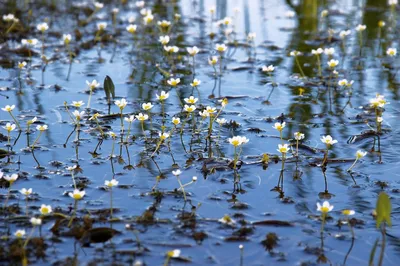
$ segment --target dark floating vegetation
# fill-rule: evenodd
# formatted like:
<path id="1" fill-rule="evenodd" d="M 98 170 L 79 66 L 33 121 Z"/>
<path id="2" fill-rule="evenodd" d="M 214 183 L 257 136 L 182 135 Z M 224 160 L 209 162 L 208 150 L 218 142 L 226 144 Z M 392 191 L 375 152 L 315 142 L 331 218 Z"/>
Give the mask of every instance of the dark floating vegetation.
<path id="1" fill-rule="evenodd" d="M 0 150 L 1 224 L 0 265 L 314 265 L 320 263 L 334 265 L 397 265 L 400 250 L 399 211 L 399 80 L 397 59 L 399 6 L 397 0 L 334 1 L 304 0 L 150 0 L 146 1 L 108 0 L 102 1 L 5 0 L 0 2 L 2 13 L 0 24 L 0 125 Z"/>

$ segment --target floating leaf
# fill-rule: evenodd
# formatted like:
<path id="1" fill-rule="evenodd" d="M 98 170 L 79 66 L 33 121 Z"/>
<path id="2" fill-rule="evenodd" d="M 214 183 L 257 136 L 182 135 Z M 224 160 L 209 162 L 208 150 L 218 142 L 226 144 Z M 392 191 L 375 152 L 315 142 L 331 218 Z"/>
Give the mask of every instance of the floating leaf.
<path id="1" fill-rule="evenodd" d="M 85 244 L 96 243 L 102 243 L 106 242 L 111 239 L 114 235 L 121 234 L 120 232 L 114 229 L 105 227 L 100 227 L 102 228 L 94 228 L 89 230 L 85 232 L 81 239 L 81 242 Z"/>
<path id="2" fill-rule="evenodd" d="M 111 78 L 107 75 L 104 80 L 104 85 L 103 85 L 107 100 L 109 103 L 111 100 L 111 96 L 114 100 L 115 96 L 115 87 L 113 82 Z"/>
<path id="3" fill-rule="evenodd" d="M 0 159 L 2 159 L 6 157 L 8 155 L 9 155 L 8 151 L 3 149 L 0 149 Z"/>
<path id="4" fill-rule="evenodd" d="M 391 220 L 391 209 L 392 209 L 390 200 L 389 196 L 386 193 L 382 192 L 379 195 L 376 206 L 376 211 L 377 215 L 376 220 L 376 224 L 377 228 L 379 228 L 381 223 L 385 222 L 390 226 L 392 225 Z"/>

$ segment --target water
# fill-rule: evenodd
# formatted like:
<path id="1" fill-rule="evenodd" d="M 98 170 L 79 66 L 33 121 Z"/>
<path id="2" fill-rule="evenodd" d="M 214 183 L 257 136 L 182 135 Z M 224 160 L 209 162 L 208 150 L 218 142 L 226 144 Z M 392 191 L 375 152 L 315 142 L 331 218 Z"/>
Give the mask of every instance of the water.
<path id="1" fill-rule="evenodd" d="M 155 105 L 151 111 L 154 129 L 161 130 L 161 106 L 154 95 L 162 90 L 171 91 L 165 106 L 167 128 L 171 129 L 170 119 L 174 116 L 187 117 L 181 110 L 177 93 L 166 82 L 156 65 L 168 71 L 169 67 L 158 42 L 159 31 L 143 33 L 138 9 L 132 4 L 108 3 L 86 27 L 78 27 L 75 17 L 85 18 L 84 12 L 73 6 L 75 2 L 58 3 L 56 10 L 50 13 L 48 4 L 36 2 L 30 6 L 34 15 L 29 25 L 24 4 L 18 3 L 18 16 L 29 31 L 23 33 L 13 32 L 2 46 L 1 90 L 1 106 L 16 104 L 15 113 L 24 129 L 27 120 L 35 116 L 50 127 L 41 137 L 34 154 L 42 168 L 37 169 L 37 162 L 27 148 L 27 136 L 24 131 L 16 142 L 18 132 L 12 132 L 11 147 L 7 147 L 6 132 L 2 147 L 15 153 L 2 159 L 1 168 L 4 173 L 19 173 L 21 177 L 13 184 L 8 205 L 21 208 L 2 213 L 2 235 L 6 236 L 20 228 L 31 229 L 27 217 L 38 216 L 40 204 L 50 204 L 56 212 L 71 215 L 75 202 L 66 194 L 74 189 L 71 176 L 66 167 L 78 164 L 83 171 L 75 175 L 79 187 L 87 192 L 78 205 L 78 214 L 72 226 L 82 230 L 84 216 L 93 218 L 91 228 L 112 228 L 121 232 L 104 244 L 96 243 L 80 248 L 80 242 L 68 234 L 67 222 L 61 225 L 58 232 L 50 230 L 59 218 L 55 215 L 46 216 L 40 232 L 47 246 L 44 252 L 35 237 L 28 246 L 28 259 L 31 264 L 130 264 L 139 259 L 149 265 L 162 265 L 167 251 L 178 248 L 192 265 L 241 265 L 239 245 L 244 245 L 242 265 L 297 264 L 313 264 L 324 261 L 341 266 L 349 250 L 347 265 L 368 264 L 371 248 L 381 235 L 372 216 L 378 193 L 384 191 L 390 196 L 393 207 L 391 228 L 387 228 L 387 241 L 384 265 L 394 265 L 399 254 L 398 227 L 398 167 L 399 144 L 397 140 L 398 126 L 397 64 L 395 58 L 376 56 L 379 44 L 377 23 L 382 18 L 387 24 L 381 35 L 381 54 L 389 47 L 397 47 L 396 32 L 389 20 L 390 10 L 385 1 L 339 1 L 332 3 L 304 0 L 289 6 L 290 1 L 199 1 L 186 0 L 175 4 L 150 1 L 156 22 L 160 18 L 172 21 L 175 13 L 183 15 L 181 21 L 172 27 L 170 44 L 181 47 L 182 62 L 178 66 L 180 99 L 193 95 L 199 98 L 198 109 L 209 105 L 221 108 L 217 100 L 227 96 L 230 102 L 220 115 L 229 121 L 229 126 L 220 127 L 215 123 L 213 135 L 219 144 L 212 149 L 215 160 L 209 161 L 205 144 L 208 122 L 200 119 L 196 113 L 196 128 L 202 128 L 202 135 L 194 135 L 194 142 L 190 145 L 192 135 L 190 118 L 183 134 L 184 148 L 177 132 L 171 140 L 171 154 L 164 145 L 153 161 L 150 157 L 156 145 L 155 141 L 145 146 L 140 123 L 135 120 L 130 133 L 137 138 L 127 148 L 116 140 L 113 163 L 109 160 L 113 141 L 109 138 L 102 143 L 96 158 L 91 155 L 99 141 L 96 125 L 84 118 L 78 147 L 73 141 L 77 136 L 63 102 L 88 101 L 86 81 L 96 79 L 102 84 L 106 74 L 114 81 L 117 99 L 124 98 L 129 102 L 123 114 L 137 114 L 143 102 L 151 102 Z M 211 41 L 209 7 L 216 5 L 216 19 L 232 16 L 239 47 L 230 46 L 224 61 L 225 67 L 222 79 L 214 79 L 213 68 L 206 63 L 210 55 L 215 55 L 214 45 L 227 39 L 221 34 Z M 52 59 L 44 74 L 44 87 L 40 65 L 40 45 L 34 48 L 33 68 L 29 79 L 26 70 L 22 71 L 23 95 L 18 94 L 17 62 L 26 59 L 14 52 L 21 38 L 40 38 L 35 26 L 47 18 L 51 28 L 46 35 L 46 56 Z M 319 47 L 335 47 L 335 58 L 340 60 L 338 79 L 354 80 L 351 98 L 345 90 L 329 88 L 316 79 L 317 63 L 310 51 Z M 279 154 L 276 150 L 281 141 L 273 123 L 285 121 L 287 125 L 282 134 L 287 144 L 297 130 L 305 134 L 304 144 L 316 150 L 301 148 L 299 162 L 292 158 L 285 163 L 283 194 L 272 190 L 277 185 L 281 170 L 281 160 L 275 160 Z M 384 132 L 380 138 L 380 152 L 371 152 L 373 137 L 352 142 L 348 139 L 370 129 L 364 121 L 375 127 L 374 113 L 369 114 L 368 102 L 377 93 L 383 94 L 390 104 L 385 107 L 383 127 Z M 118 44 L 104 43 L 99 63 L 98 47 L 91 44 L 98 20 L 108 22 L 107 34 L 113 34 L 110 12 L 117 5 L 119 9 L 116 39 Z M 246 136 L 250 141 L 242 148 L 240 175 L 241 191 L 235 190 L 234 173 L 227 163 L 234 157 L 234 149 L 226 139 L 237 135 Z M 66 80 L 69 63 L 60 35 L 78 29 L 82 35 L 81 41 L 72 40 L 71 46 L 79 52 L 72 65 L 70 80 Z M 322 249 L 320 234 L 320 213 L 316 211 L 316 203 L 326 199 L 335 206 L 326 223 Z M 196 77 L 202 81 L 198 91 L 192 89 L 191 61 L 186 56 L 185 47 L 195 45 L 203 50 L 196 57 Z M 326 169 L 327 185 L 320 164 L 325 146 L 319 138 L 329 134 L 339 141 L 329 152 L 330 161 Z M 92 96 L 90 114 L 97 112 L 107 116 L 108 108 L 103 89 L 98 89 Z M 355 209 L 355 240 L 353 244 L 348 226 L 337 227 L 338 219 L 344 219 L 341 209 Z M 185 203 L 183 195 L 175 191 L 180 185 L 171 172 L 179 167 L 182 171 L 181 180 L 186 184 L 196 175 L 198 181 L 184 188 L 191 203 Z M 110 191 L 104 190 L 104 181 L 115 177 L 120 185 L 112 190 L 114 215 L 119 221 L 109 223 Z M 136 15 L 139 28 L 136 44 L 125 29 L 129 15 Z M 256 33 L 256 60 L 249 60 L 245 37 L 248 32 Z M 309 80 L 299 79 L 299 70 L 289 52 L 295 49 L 305 53 L 299 59 Z M 116 116 L 112 119 L 100 119 L 104 129 L 120 133 L 120 120 Z M 261 243 L 268 233 L 275 233 L 279 239 L 277 244 L 269 253 Z M 367 25 L 361 58 L 355 27 L 361 23 Z M 345 63 L 338 31 L 351 28 L 352 32 L 346 42 Z M 275 65 L 273 80 L 279 86 L 273 87 L 270 78 L 259 70 L 262 65 Z M 369 153 L 355 165 L 352 175 L 347 172 L 359 148 Z M 17 191 L 22 188 L 33 188 L 26 217 L 24 198 Z M 2 253 L 2 264 L 10 259 L 19 263 L 20 257 L 14 253 Z M 231 227 L 218 222 L 226 214 L 236 220 L 235 226 Z M 265 170 L 260 162 L 263 153 L 269 154 L 271 160 Z M 12 120 L 6 112 L 0 112 L 1 125 Z M 14 241 L 12 237 L 1 245 L 3 251 L 9 249 Z M 137 218 L 154 211 L 154 217 L 146 222 Z M 3 13 L 15 12 L 11 4 L 4 3 Z M 328 43 L 328 28 L 335 29 L 334 39 Z M 3 181 L 2 202 L 7 198 L 7 184 Z M 139 246 L 132 230 L 126 230 L 126 223 L 138 232 Z M 184 264 L 186 259 L 172 259 L 171 265 Z M 35 129 L 28 137 L 31 145 L 38 133 Z M 321 20 L 320 11 L 329 9 L 329 16 Z M 286 16 L 286 11 L 296 11 L 293 19 Z M 160 192 L 161 198 L 151 194 L 153 188 Z M 112 104 L 111 113 L 119 113 L 118 107 Z M 325 70 L 327 56 L 322 56 L 322 65 Z M 294 173 L 301 173 L 301 179 L 293 179 Z M 270 220 L 267 226 L 256 222 Z M 325 71 L 325 81 L 329 79 L 329 72 Z M 124 162 L 118 163 L 119 154 Z M 90 49 L 83 49 L 85 42 Z M 385 182 L 383 189 L 379 182 Z"/>

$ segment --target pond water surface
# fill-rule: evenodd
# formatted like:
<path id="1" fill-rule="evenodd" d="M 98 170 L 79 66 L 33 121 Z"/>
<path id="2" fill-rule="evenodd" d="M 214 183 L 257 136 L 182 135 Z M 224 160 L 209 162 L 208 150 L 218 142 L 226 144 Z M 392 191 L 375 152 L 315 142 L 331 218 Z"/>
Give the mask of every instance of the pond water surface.
<path id="1" fill-rule="evenodd" d="M 50 204 L 54 213 L 44 217 L 40 230 L 36 230 L 26 248 L 27 259 L 31 265 L 127 265 L 142 262 L 148 265 L 164 265 L 167 251 L 181 249 L 180 258 L 172 258 L 169 265 L 311 265 L 321 263 L 336 265 L 367 265 L 375 241 L 382 238 L 372 214 L 379 192 L 386 191 L 392 202 L 392 227 L 387 227 L 384 265 L 396 265 L 400 250 L 399 211 L 399 159 L 400 151 L 399 130 L 398 59 L 386 55 L 386 48 L 398 46 L 398 28 L 395 13 L 385 0 L 348 1 L 206 0 L 154 1 L 144 3 L 154 13 L 154 21 L 146 26 L 135 1 L 109 1 L 83 25 L 93 11 L 93 3 L 75 1 L 2 1 L 2 14 L 14 13 L 21 21 L 21 26 L 2 36 L 0 60 L 0 106 L 15 105 L 13 113 L 23 129 L 20 135 L 14 129 L 8 146 L 6 129 L 1 131 L 0 146 L 6 154 L 1 156 L 0 167 L 4 174 L 19 174 L 8 195 L 9 182 L 1 181 L 1 264 L 20 263 L 22 256 L 13 234 L 18 229 L 25 229 L 28 236 L 31 231 L 29 217 L 38 216 L 41 204 Z M 142 103 L 152 102 L 151 121 L 144 122 L 145 138 L 140 121 L 134 121 L 126 144 L 128 123 L 124 122 L 123 138 L 118 106 L 112 104 L 109 109 L 102 82 L 108 74 L 115 86 L 115 100 L 127 99 L 128 104 L 123 110 L 125 117 L 143 112 Z M 93 92 L 90 108 L 78 108 L 86 113 L 82 119 L 79 134 L 64 105 L 73 113 L 72 101 L 88 102 L 89 91 L 86 82 L 94 79 L 102 84 Z M 32 63 L 20 39 L 42 38 L 35 25 L 45 21 L 50 25 L 45 34 L 45 55 L 50 60 L 44 71 L 41 57 L 41 42 L 32 48 Z M 211 150 L 207 140 L 209 121 L 197 113 L 209 106 L 222 110 L 220 101 L 226 97 L 229 102 L 218 117 L 229 121 L 223 126 L 213 123 Z M 167 56 L 158 40 L 161 35 L 157 22 L 164 19 L 172 21 L 170 44 L 180 47 L 179 53 Z M 368 104 L 378 92 L 390 103 L 383 109 L 382 135 L 369 134 L 375 127 L 375 113 Z M 77 164 L 81 170 L 74 172 L 77 187 L 86 192 L 70 228 L 66 226 L 74 208 L 74 200 L 67 195 L 75 188 L 68 168 Z M 318 62 L 311 49 L 335 47 L 334 59 L 339 59 L 336 77 L 327 67 L 328 56 L 321 54 L 322 78 L 318 78 Z M 293 134 L 298 131 L 305 134 L 297 157 L 289 151 L 283 172 L 278 144 L 289 143 L 296 149 Z M 173 131 L 169 147 L 163 142 L 152 158 L 164 123 L 168 133 L 173 127 L 171 120 L 175 115 L 186 121 L 180 137 L 181 124 Z M 227 139 L 238 135 L 247 137 L 249 142 L 243 145 L 237 171 L 233 170 L 234 148 Z M 222 77 L 208 63 L 210 56 L 220 56 L 215 50 L 217 42 L 229 46 L 223 57 Z M 335 207 L 329 214 L 321 237 L 321 215 L 315 204 L 327 200 Z M 320 166 L 327 146 L 319 140 L 327 134 L 339 141 L 331 147 L 326 168 Z M 191 95 L 198 97 L 194 119 L 179 104 Z M 75 53 L 68 80 L 69 58 L 61 36 L 66 33 L 73 34 L 70 46 Z M 103 140 L 95 122 L 88 119 L 97 112 L 102 130 L 118 134 L 115 141 L 109 136 Z M 354 240 L 342 213 L 342 209 L 353 209 L 356 215 L 350 217 L 356 235 Z M 195 46 L 201 48 L 195 59 L 195 72 L 185 48 Z M 197 181 L 185 186 L 186 201 L 173 171 L 181 169 L 180 181 L 185 184 L 197 176 Z M 307 78 L 302 78 L 294 57 L 288 56 L 293 49 L 303 53 L 298 59 Z M 131 16 L 136 18 L 137 32 L 134 37 L 125 29 Z M 98 22 L 109 23 L 100 40 L 94 43 Z M 358 149 L 369 152 L 348 173 Z M 36 125 L 48 124 L 32 152 L 29 147 L 39 134 Z M 163 107 L 155 96 L 164 90 L 171 92 Z M 286 122 L 282 140 L 274 127 L 274 122 Z M 356 27 L 365 23 L 361 53 Z M 339 79 L 355 80 L 351 88 L 343 88 L 337 85 Z M 120 183 L 110 192 L 103 183 L 114 178 Z M 8 112 L 1 111 L 0 125 L 13 121 Z M 173 89 L 166 81 L 172 77 L 180 77 L 181 83 Z M 272 77 L 261 71 L 263 65 L 275 65 Z M 23 188 L 33 188 L 28 201 L 18 191 Z M 215 22 L 226 17 L 233 19 L 228 26 L 218 26 Z M 36 116 L 38 120 L 26 135 L 26 122 Z M 343 43 L 338 32 L 348 29 L 352 31 Z M 202 81 L 197 90 L 189 86 L 194 77 Z M 21 72 L 19 81 L 18 62 L 25 60 L 29 63 Z M 235 224 L 224 224 L 218 220 L 227 214 Z M 119 11 L 113 27 L 112 9 L 117 7 Z M 248 33 L 256 33 L 254 42 L 246 40 Z M 3 21 L 0 28 L 4 33 L 10 25 Z M 269 156 L 268 164 L 261 162 L 264 153 Z M 387 23 L 381 30 L 377 25 L 381 19 Z M 216 8 L 212 23 L 209 8 Z M 376 266 L 380 250 L 380 241 L 375 256 Z M 322 10 L 328 10 L 328 16 L 321 17 Z M 110 196 L 113 204 L 112 220 L 110 210 Z M 232 34 L 224 35 L 225 29 L 232 29 Z M 283 186 L 277 182 L 283 174 Z M 175 21 L 174 14 L 182 15 Z M 331 39 L 328 30 L 334 31 Z"/>

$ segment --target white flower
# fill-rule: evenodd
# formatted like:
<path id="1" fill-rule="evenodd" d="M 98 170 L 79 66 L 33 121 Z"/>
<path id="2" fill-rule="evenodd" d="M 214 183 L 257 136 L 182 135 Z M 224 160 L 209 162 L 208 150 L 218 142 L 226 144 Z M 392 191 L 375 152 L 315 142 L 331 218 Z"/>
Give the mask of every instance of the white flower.
<path id="1" fill-rule="evenodd" d="M 25 230 L 17 230 L 14 234 L 15 237 L 19 238 L 23 238 L 24 237 L 26 233 Z"/>
<path id="2" fill-rule="evenodd" d="M 90 82 L 86 80 L 86 83 L 91 90 L 92 90 L 100 86 L 100 82 L 99 84 L 96 80 L 94 80 L 91 82 Z"/>
<path id="3" fill-rule="evenodd" d="M 15 124 L 7 123 L 6 126 L 2 127 L 5 129 L 9 132 L 13 131 L 14 129 L 15 131 L 16 125 Z"/>
<path id="4" fill-rule="evenodd" d="M 197 106 L 193 105 L 188 106 L 190 105 L 184 105 L 184 109 L 185 111 L 190 113 L 194 111 L 195 109 L 196 111 L 196 107 Z"/>
<path id="5" fill-rule="evenodd" d="M 164 91 L 162 91 L 160 95 L 156 94 L 156 98 L 160 101 L 162 101 L 168 99 L 169 95 L 169 93 L 167 93 Z"/>
<path id="6" fill-rule="evenodd" d="M 143 103 L 142 105 L 142 109 L 147 111 L 148 110 L 152 109 L 153 107 L 152 103 L 150 102 L 146 103 Z"/>
<path id="7" fill-rule="evenodd" d="M 18 62 L 18 68 L 21 69 L 26 68 L 24 67 L 28 64 L 24 61 L 20 62 Z"/>
<path id="8" fill-rule="evenodd" d="M 135 117 L 132 115 L 128 117 L 126 117 L 123 119 L 129 123 L 131 123 L 135 121 Z"/>
<path id="9" fill-rule="evenodd" d="M 319 48 L 315 50 L 313 48 L 311 52 L 313 55 L 319 55 L 323 53 L 325 51 L 321 48 Z"/>
<path id="10" fill-rule="evenodd" d="M 115 179 L 113 179 L 109 181 L 106 180 L 104 184 L 106 185 L 104 186 L 112 187 L 117 186 L 119 182 Z"/>
<path id="11" fill-rule="evenodd" d="M 115 105 L 117 105 L 121 110 L 125 108 L 127 104 L 127 102 L 123 97 L 121 100 L 117 100 L 115 101 Z"/>
<path id="12" fill-rule="evenodd" d="M 208 59 L 209 64 L 212 65 L 216 65 L 218 62 L 218 57 L 216 56 L 212 56 L 212 57 Z"/>
<path id="13" fill-rule="evenodd" d="M 74 166 L 70 166 L 65 169 L 69 171 L 74 171 L 77 167 L 77 165 L 72 165 Z"/>
<path id="14" fill-rule="evenodd" d="M 347 36 L 351 34 L 351 30 L 343 30 L 345 31 L 341 31 L 339 34 L 339 35 L 341 39 L 345 39 L 346 37 Z"/>
<path id="15" fill-rule="evenodd" d="M 324 135 L 321 139 L 321 141 L 327 145 L 332 145 L 338 142 L 336 141 L 338 140 L 333 140 L 333 138 L 329 135 L 325 136 Z"/>
<path id="16" fill-rule="evenodd" d="M 377 121 L 378 123 L 382 123 L 383 122 L 383 118 L 381 117 L 377 117 Z"/>
<path id="17" fill-rule="evenodd" d="M 367 152 L 360 150 L 359 149 L 356 153 L 356 158 L 359 159 L 363 158 L 367 153 Z"/>
<path id="18" fill-rule="evenodd" d="M 167 45 L 169 43 L 170 39 L 170 37 L 166 35 L 167 36 L 160 36 L 159 38 L 159 42 L 163 45 Z"/>
<path id="19" fill-rule="evenodd" d="M 15 105 L 11 105 L 10 107 L 10 105 L 6 105 L 4 108 L 0 108 L 4 111 L 11 112 L 15 107 Z"/>
<path id="20" fill-rule="evenodd" d="M 293 18 L 295 16 L 295 12 L 293 11 L 288 11 L 285 13 L 285 17 L 289 18 Z"/>
<path id="21" fill-rule="evenodd" d="M 113 14 L 115 14 L 119 13 L 119 9 L 117 8 L 113 8 L 112 11 Z"/>
<path id="22" fill-rule="evenodd" d="M 137 6 L 135 7 L 142 8 L 143 8 L 145 4 L 145 1 L 136 1 L 135 5 Z"/>
<path id="23" fill-rule="evenodd" d="M 339 80 L 338 83 L 339 86 L 350 87 L 351 87 L 354 82 L 352 79 L 350 82 L 346 79 L 341 79 L 343 80 Z"/>
<path id="24" fill-rule="evenodd" d="M 227 50 L 227 46 L 224 44 L 216 44 L 215 48 L 218 52 L 222 53 L 226 51 Z"/>
<path id="25" fill-rule="evenodd" d="M 37 30 L 42 31 L 40 32 L 44 32 L 47 31 L 49 27 L 48 28 L 48 24 L 44 22 L 45 23 L 41 23 L 37 25 Z"/>
<path id="26" fill-rule="evenodd" d="M 109 134 L 108 135 L 114 139 L 117 137 L 117 134 L 112 131 L 111 131 L 107 133 Z"/>
<path id="27" fill-rule="evenodd" d="M 283 154 L 287 153 L 290 149 L 290 147 L 288 147 L 288 144 L 283 144 L 285 145 L 278 144 L 278 148 L 277 151 Z"/>
<path id="28" fill-rule="evenodd" d="M 82 101 L 72 101 L 72 106 L 79 108 L 80 107 L 84 105 L 84 102 Z"/>
<path id="29" fill-rule="evenodd" d="M 196 87 L 200 85 L 201 83 L 201 81 L 200 80 L 195 78 L 192 82 L 192 83 L 189 84 L 193 87 Z"/>
<path id="30" fill-rule="evenodd" d="M 181 251 L 182 250 L 176 249 L 174 250 L 172 250 L 167 252 L 167 256 L 172 258 L 176 258 L 180 257 Z"/>
<path id="31" fill-rule="evenodd" d="M 169 53 L 177 53 L 179 51 L 179 47 L 175 46 L 164 46 L 164 50 Z"/>
<path id="32" fill-rule="evenodd" d="M 136 17 L 135 16 L 131 16 L 128 18 L 128 22 L 132 24 L 133 23 L 136 21 Z"/>
<path id="33" fill-rule="evenodd" d="M 28 196 L 32 194 L 32 188 L 26 189 L 27 188 L 23 188 L 20 190 L 18 191 L 25 196 Z"/>
<path id="34" fill-rule="evenodd" d="M 239 146 L 243 144 L 245 144 L 249 141 L 246 137 L 236 136 L 232 138 L 230 138 L 228 139 L 229 143 L 235 147 Z"/>
<path id="35" fill-rule="evenodd" d="M 63 41 L 65 44 L 69 44 L 72 38 L 71 34 L 63 34 L 63 38 L 62 36 Z"/>
<path id="36" fill-rule="evenodd" d="M 167 81 L 168 84 L 175 87 L 176 86 L 180 83 L 180 78 L 175 78 L 177 79 L 171 78 Z"/>
<path id="37" fill-rule="evenodd" d="M 41 225 L 42 224 L 42 220 L 39 218 L 32 217 L 30 220 L 31 224 L 35 226 Z"/>
<path id="38" fill-rule="evenodd" d="M 85 113 L 84 111 L 78 112 L 80 111 L 76 110 L 72 113 L 78 121 L 82 119 L 85 114 Z"/>
<path id="39" fill-rule="evenodd" d="M 332 210 L 334 206 L 329 204 L 329 202 L 328 201 L 324 201 L 322 207 L 320 203 L 317 203 L 317 211 L 319 211 L 323 213 L 327 213 L 331 211 L 332 211 Z"/>
<path id="40" fill-rule="evenodd" d="M 46 125 L 39 125 L 35 128 L 39 131 L 46 131 L 48 128 L 48 126 Z"/>
<path id="41" fill-rule="evenodd" d="M 253 41 L 256 37 L 256 33 L 252 32 L 254 33 L 251 32 L 249 34 L 248 32 L 247 39 L 249 41 Z"/>
<path id="42" fill-rule="evenodd" d="M 193 97 L 195 96 L 191 96 L 188 98 L 184 98 L 184 101 L 189 104 L 195 104 L 198 100 L 198 98 Z"/>
<path id="43" fill-rule="evenodd" d="M 193 182 L 196 182 L 197 180 L 197 176 L 193 176 L 192 179 Z"/>
<path id="44" fill-rule="evenodd" d="M 375 98 L 371 99 L 370 98 L 370 103 L 371 107 L 376 108 L 380 107 L 381 108 L 382 108 L 387 104 L 389 103 L 385 100 L 383 95 L 377 94 Z"/>
<path id="45" fill-rule="evenodd" d="M 301 140 L 305 138 L 305 135 L 303 133 L 299 132 L 295 132 L 294 135 L 295 139 L 297 140 Z"/>
<path id="46" fill-rule="evenodd" d="M 29 46 L 33 46 L 37 45 L 38 41 L 37 39 L 22 39 L 21 42 L 22 45 Z"/>
<path id="47" fill-rule="evenodd" d="M 205 110 L 203 111 L 199 111 L 199 115 L 203 118 L 206 118 L 210 116 L 210 114 Z"/>
<path id="48" fill-rule="evenodd" d="M 270 66 L 263 66 L 262 69 L 263 72 L 273 72 L 275 68 L 273 65 L 268 65 Z"/>
<path id="49" fill-rule="evenodd" d="M 222 125 L 227 123 L 227 120 L 224 118 L 217 118 L 216 121 L 221 127 Z"/>
<path id="50" fill-rule="evenodd" d="M 232 219 L 229 215 L 224 215 L 222 218 L 218 219 L 218 223 L 219 222 L 223 224 L 226 224 L 232 226 L 236 224 L 236 221 Z"/>
<path id="51" fill-rule="evenodd" d="M 170 138 L 170 134 L 166 132 L 163 133 L 159 132 L 159 136 L 162 141 L 168 138 L 169 136 Z"/>
<path id="52" fill-rule="evenodd" d="M 46 215 L 51 213 L 52 211 L 52 207 L 49 205 L 42 204 L 40 209 L 39 210 L 42 215 Z"/>
<path id="53" fill-rule="evenodd" d="M 195 56 L 200 51 L 198 47 L 195 46 L 191 48 L 192 47 L 189 47 L 187 48 L 187 52 L 188 52 L 190 56 Z"/>
<path id="54" fill-rule="evenodd" d="M 170 26 L 171 24 L 171 22 L 166 20 L 161 20 L 163 21 L 158 21 L 157 24 L 161 27 L 166 28 Z"/>
<path id="55" fill-rule="evenodd" d="M 332 59 L 328 62 L 327 63 L 330 68 L 335 68 L 339 63 L 339 61 L 334 59 Z"/>
<path id="56" fill-rule="evenodd" d="M 361 32 L 365 30 L 366 29 L 366 25 L 364 25 L 360 24 L 356 26 L 355 30 L 359 32 Z"/>
<path id="57" fill-rule="evenodd" d="M 398 0 L 388 0 L 388 5 L 397 5 L 398 4 Z"/>
<path id="58" fill-rule="evenodd" d="M 149 24 L 153 21 L 154 17 L 152 14 L 147 14 L 143 19 L 143 20 L 146 26 L 147 25 Z"/>
<path id="59" fill-rule="evenodd" d="M 13 14 L 6 14 L 8 15 L 3 15 L 3 20 L 7 22 L 12 21 L 14 21 L 15 17 Z"/>
<path id="60" fill-rule="evenodd" d="M 182 173 L 180 169 L 177 170 L 173 171 L 172 170 L 172 174 L 176 176 L 182 175 L 180 174 Z"/>
<path id="61" fill-rule="evenodd" d="M 99 22 L 98 24 L 97 22 L 97 27 L 98 31 L 102 31 L 106 29 L 107 25 L 107 23 L 105 22 Z"/>
<path id="62" fill-rule="evenodd" d="M 18 174 L 13 174 L 10 176 L 11 175 L 7 175 L 3 176 L 3 178 L 12 184 L 13 183 L 18 179 Z"/>
<path id="63" fill-rule="evenodd" d="M 36 117 L 32 118 L 32 119 L 27 121 L 27 124 L 30 125 L 36 122 L 37 121 L 37 117 Z"/>
<path id="64" fill-rule="evenodd" d="M 346 209 L 342 211 L 342 214 L 348 216 L 354 215 L 355 213 L 355 211 L 353 210 Z"/>
<path id="65" fill-rule="evenodd" d="M 85 191 L 80 191 L 77 189 L 76 189 L 72 192 L 68 193 L 68 195 L 72 198 L 76 200 L 79 200 L 83 198 L 85 194 Z"/>
<path id="66" fill-rule="evenodd" d="M 140 114 L 136 115 L 136 119 L 137 119 L 142 122 L 148 119 L 148 115 L 147 114 L 139 113 Z"/>
<path id="67" fill-rule="evenodd" d="M 276 122 L 273 127 L 274 128 L 279 131 L 281 131 L 285 128 L 286 124 L 285 122 L 282 123 Z"/>
<path id="68" fill-rule="evenodd" d="M 179 122 L 181 122 L 179 117 L 174 117 L 172 118 L 172 122 L 175 126 L 179 124 L 181 123 Z"/>
<path id="69" fill-rule="evenodd" d="M 325 48 L 324 51 L 325 55 L 331 56 L 335 53 L 335 49 L 332 47 L 330 48 Z"/>
<path id="70" fill-rule="evenodd" d="M 294 57 L 302 55 L 302 53 L 298 51 L 295 50 L 290 52 L 290 56 L 293 56 Z"/>
<path id="71" fill-rule="evenodd" d="M 127 26 L 126 29 L 129 33 L 133 34 L 136 33 L 137 29 L 137 25 L 135 25 L 131 24 Z"/>
<path id="72" fill-rule="evenodd" d="M 397 52 L 397 49 L 395 48 L 388 48 L 386 52 L 387 55 L 391 57 L 396 56 Z"/>
<path id="73" fill-rule="evenodd" d="M 99 2 L 94 2 L 94 5 L 96 9 L 102 9 L 104 6 L 104 4 Z"/>

